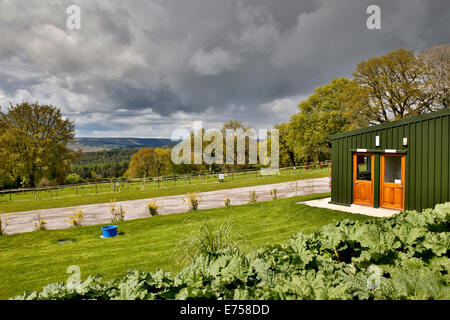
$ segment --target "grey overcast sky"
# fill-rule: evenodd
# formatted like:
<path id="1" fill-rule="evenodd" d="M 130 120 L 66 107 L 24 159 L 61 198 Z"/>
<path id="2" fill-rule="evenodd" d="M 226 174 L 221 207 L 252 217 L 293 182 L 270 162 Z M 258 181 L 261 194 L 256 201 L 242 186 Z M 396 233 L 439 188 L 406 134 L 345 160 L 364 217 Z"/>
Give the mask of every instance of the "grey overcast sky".
<path id="1" fill-rule="evenodd" d="M 61 108 L 64 115 L 74 119 L 78 137 L 169 137 L 175 128 L 191 128 L 193 120 L 203 120 L 205 127 L 214 128 L 231 119 L 237 119 L 255 128 L 271 128 L 274 124 L 285 122 L 297 111 L 297 104 L 313 92 L 315 87 L 329 82 L 336 77 L 350 77 L 357 62 L 400 48 L 421 51 L 430 46 L 450 41 L 450 1 L 444 0 L 156 0 L 61 1 L 0 0 L 0 105 L 4 113 L 9 105 L 26 101 L 50 104 Z M 381 9 L 381 30 L 369 30 L 366 25 L 367 7 L 376 3 Z M 73 3 L 81 8 L 81 30 L 68 30 L 66 9 Z"/>

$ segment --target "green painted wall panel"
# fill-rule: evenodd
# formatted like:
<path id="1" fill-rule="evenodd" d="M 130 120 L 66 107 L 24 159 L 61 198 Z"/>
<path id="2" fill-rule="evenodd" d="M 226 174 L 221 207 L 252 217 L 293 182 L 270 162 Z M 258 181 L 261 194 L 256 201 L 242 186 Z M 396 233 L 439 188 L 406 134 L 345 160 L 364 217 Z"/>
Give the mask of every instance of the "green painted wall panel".
<path id="1" fill-rule="evenodd" d="M 450 133 L 449 129 L 450 123 L 450 115 L 442 119 L 442 180 L 442 197 L 441 202 L 448 201 L 450 200 L 450 186 L 449 188 L 450 180 L 450 172 L 449 168 L 450 156 Z"/>
<path id="2" fill-rule="evenodd" d="M 442 111 L 368 128 L 348 132 L 331 137 L 332 143 L 332 203 L 352 204 L 352 154 L 349 150 L 355 150 L 360 148 L 381 151 L 385 149 L 391 149 L 402 150 L 406 152 L 405 171 L 405 210 L 421 210 L 443 202 L 450 201 L 450 171 L 449 167 L 450 155 L 450 109 Z M 376 153 L 375 162 L 375 205 L 378 206 L 379 192 L 380 153 Z M 375 147 L 375 136 L 380 136 L 380 147 Z M 408 146 L 403 146 L 403 137 L 408 138 Z"/>
<path id="3" fill-rule="evenodd" d="M 435 168 L 434 172 L 435 176 L 434 195 L 434 203 L 440 203 L 442 198 L 442 148 L 438 146 L 442 146 L 442 118 L 437 118 L 435 125 L 435 135 L 436 139 L 435 143 L 436 147 L 435 160 Z"/>
<path id="4" fill-rule="evenodd" d="M 423 120 L 422 125 L 422 134 L 421 138 L 422 138 L 421 142 L 422 148 L 422 154 L 418 156 L 421 157 L 422 162 L 421 173 L 421 185 L 425 187 L 421 191 L 419 195 L 420 197 L 421 195 L 421 204 L 423 207 L 427 207 L 427 189 L 426 189 L 428 177 L 428 171 L 427 171 L 429 163 L 428 162 L 428 157 L 426 156 L 428 151 L 428 122 Z"/>
<path id="5" fill-rule="evenodd" d="M 412 208 L 421 208 L 422 206 L 421 190 L 422 182 L 422 160 L 422 143 L 420 139 L 421 139 L 422 133 L 422 127 L 421 123 L 416 123 L 416 134 L 415 141 L 411 141 L 411 143 L 414 143 L 417 147 L 417 151 L 415 156 L 416 162 L 415 175 L 416 173 L 416 185 L 415 206 Z"/>

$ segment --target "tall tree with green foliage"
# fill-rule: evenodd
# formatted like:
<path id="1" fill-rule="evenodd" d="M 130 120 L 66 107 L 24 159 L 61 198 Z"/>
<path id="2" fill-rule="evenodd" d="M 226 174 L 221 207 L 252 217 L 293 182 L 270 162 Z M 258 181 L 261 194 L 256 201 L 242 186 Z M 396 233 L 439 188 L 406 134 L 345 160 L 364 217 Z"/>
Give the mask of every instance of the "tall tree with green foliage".
<path id="1" fill-rule="evenodd" d="M 400 119 L 410 116 L 415 116 L 438 109 L 435 103 L 436 95 L 429 89 L 433 75 L 423 59 L 419 59 L 413 51 L 402 49 L 398 49 L 380 57 L 374 57 L 359 63 L 353 75 L 354 81 L 346 90 L 346 95 L 348 99 L 348 105 L 352 108 L 354 113 L 360 113 L 363 120 L 362 125 L 373 125 Z"/>
<path id="2" fill-rule="evenodd" d="M 76 158 L 78 154 L 67 147 L 68 143 L 74 142 L 75 131 L 74 122 L 62 116 L 60 109 L 50 105 L 40 105 L 36 103 L 24 103 L 10 106 L 7 113 L 0 112 L 0 153 L 3 159 L 8 159 L 3 167 L 9 177 L 22 187 L 38 185 L 41 180 L 45 180 L 55 183 L 62 183 L 70 170 L 71 164 Z"/>
<path id="3" fill-rule="evenodd" d="M 289 167 L 295 165 L 296 161 L 295 160 L 295 154 L 292 148 L 291 149 L 291 144 L 289 138 L 290 138 L 289 123 L 279 124 L 274 126 L 274 128 L 279 130 L 279 163 L 281 167 Z"/>
<path id="4" fill-rule="evenodd" d="M 221 167 L 231 170 L 241 170 L 246 169 L 252 167 L 249 163 L 250 151 L 250 139 L 257 140 L 256 132 L 252 132 L 250 126 L 246 126 L 243 122 L 236 120 L 231 120 L 223 124 L 222 133 L 224 140 L 223 144 L 224 162 L 226 161 L 227 145 L 226 147 L 227 130 L 232 130 L 234 136 L 233 140 L 234 156 L 234 164 L 226 164 Z M 244 143 L 245 155 L 245 164 L 238 164 L 238 143 L 237 138 L 238 130 L 242 130 L 243 134 L 247 133 L 249 137 L 245 137 Z"/>
<path id="5" fill-rule="evenodd" d="M 131 159 L 128 170 L 125 174 L 127 177 L 134 178 L 156 177 L 172 173 L 172 169 L 171 154 L 170 150 L 166 149 L 158 148 L 150 148 L 144 148 L 140 150 L 131 157 Z"/>
<path id="6" fill-rule="evenodd" d="M 300 112 L 291 117 L 289 124 L 289 146 L 294 153 L 297 162 L 317 161 L 323 158 L 329 159 L 331 155 L 330 143 L 328 137 L 329 135 L 354 128 L 355 116 L 348 109 L 343 96 L 344 90 L 350 85 L 350 81 L 346 78 L 340 78 L 338 79 L 333 79 L 331 83 L 315 89 L 315 93 L 298 105 Z"/>

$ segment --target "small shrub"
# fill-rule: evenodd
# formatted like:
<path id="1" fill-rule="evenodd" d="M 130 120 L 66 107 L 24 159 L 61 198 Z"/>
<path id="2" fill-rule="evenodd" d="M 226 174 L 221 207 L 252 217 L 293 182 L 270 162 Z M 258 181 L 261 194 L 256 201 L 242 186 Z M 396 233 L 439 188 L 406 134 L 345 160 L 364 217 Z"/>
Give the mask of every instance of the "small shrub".
<path id="1" fill-rule="evenodd" d="M 84 216 L 81 209 L 79 209 L 73 214 L 75 215 L 70 216 L 70 218 L 69 222 L 71 226 L 76 227 L 81 226 L 82 224 L 83 219 L 84 221 Z"/>
<path id="2" fill-rule="evenodd" d="M 6 230 L 9 224 L 10 220 L 10 214 L 9 214 L 5 217 L 0 217 L 0 236 L 6 234 Z"/>
<path id="3" fill-rule="evenodd" d="M 47 228 L 46 226 L 47 224 L 45 220 L 46 219 L 42 219 L 41 220 L 40 215 L 38 215 L 38 222 L 34 223 L 34 225 L 35 231 L 44 230 L 48 229 Z"/>
<path id="4" fill-rule="evenodd" d="M 159 214 L 158 211 L 159 207 L 156 202 L 146 202 L 146 206 L 147 210 L 151 216 L 154 216 Z"/>
<path id="5" fill-rule="evenodd" d="M 200 201 L 201 197 L 196 193 L 194 192 L 192 193 L 187 193 L 184 198 L 183 201 L 188 204 L 189 210 L 192 211 L 197 211 Z"/>
<path id="6" fill-rule="evenodd" d="M 75 184 L 82 183 L 83 181 L 83 180 L 78 174 L 72 173 L 66 177 L 66 178 L 64 182 L 66 184 Z"/>
<path id="7" fill-rule="evenodd" d="M 240 250 L 240 246 L 244 243 L 243 239 L 233 231 L 233 227 L 230 221 L 220 224 L 211 219 L 210 221 L 204 221 L 197 232 L 195 231 L 186 236 L 177 247 L 176 252 L 178 263 L 183 265 L 188 263 L 192 263 L 198 256 L 208 254 L 214 254 L 220 251 L 228 249 L 235 250 Z"/>
<path id="8" fill-rule="evenodd" d="M 230 197 L 229 199 L 228 197 L 224 199 L 224 203 L 226 207 L 227 207 L 231 206 L 231 202 Z"/>
<path id="9" fill-rule="evenodd" d="M 112 222 L 123 221 L 125 216 L 125 212 L 122 206 L 123 205 L 118 205 L 112 201 L 110 203 L 110 212 L 112 216 Z"/>
<path id="10" fill-rule="evenodd" d="M 249 199 L 248 203 L 254 203 L 258 201 L 256 200 L 260 197 L 256 194 L 256 191 L 254 190 L 250 192 L 248 198 Z"/>
<path id="11" fill-rule="evenodd" d="M 272 200 L 276 200 L 277 198 L 277 189 L 272 189 L 270 192 L 270 193 Z"/>

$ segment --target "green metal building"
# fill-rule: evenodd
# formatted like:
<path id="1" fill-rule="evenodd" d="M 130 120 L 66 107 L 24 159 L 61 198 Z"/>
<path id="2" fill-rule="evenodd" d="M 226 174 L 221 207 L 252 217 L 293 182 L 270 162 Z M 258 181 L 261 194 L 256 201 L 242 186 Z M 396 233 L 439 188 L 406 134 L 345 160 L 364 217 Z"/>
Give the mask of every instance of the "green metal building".
<path id="1" fill-rule="evenodd" d="M 349 205 L 353 203 L 369 205 L 376 208 L 381 207 L 403 210 L 420 210 L 433 207 L 437 204 L 450 201 L 450 172 L 449 168 L 450 156 L 450 108 L 439 111 L 379 125 L 346 132 L 330 136 L 332 147 L 332 176 L 331 203 L 343 205 Z"/>

